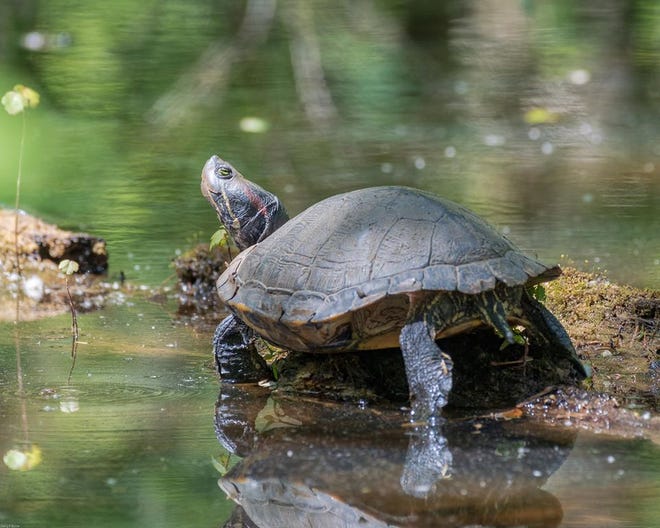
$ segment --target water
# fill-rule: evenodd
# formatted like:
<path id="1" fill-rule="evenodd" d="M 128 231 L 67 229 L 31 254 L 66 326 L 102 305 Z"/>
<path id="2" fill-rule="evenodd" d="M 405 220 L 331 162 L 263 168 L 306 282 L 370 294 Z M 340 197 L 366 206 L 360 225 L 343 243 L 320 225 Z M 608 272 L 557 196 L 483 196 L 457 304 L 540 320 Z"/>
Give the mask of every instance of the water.
<path id="1" fill-rule="evenodd" d="M 81 316 L 82 337 L 75 369 L 68 380 L 71 363 L 67 317 L 20 326 L 18 342 L 10 324 L 1 331 L 0 451 L 39 446 L 42 462 L 25 473 L 0 466 L 0 524 L 11 526 L 217 526 L 242 514 L 218 487 L 218 483 L 249 512 L 257 526 L 295 526 L 309 519 L 319 523 L 366 520 L 373 525 L 451 526 L 498 520 L 506 526 L 535 521 L 537 526 L 583 526 L 654 526 L 659 514 L 657 499 L 660 489 L 660 453 L 657 444 L 553 428 L 517 420 L 496 422 L 483 418 L 451 422 L 431 431 L 407 427 L 405 413 L 368 406 L 267 399 L 267 394 L 248 394 L 247 398 L 231 386 L 221 392 L 208 361 L 209 334 L 172 322 L 162 306 L 139 300 L 133 305 Z M 222 421 L 221 416 L 252 416 L 256 429 L 248 435 Z M 237 446 L 228 451 L 214 433 L 214 404 L 223 401 L 222 412 L 216 410 L 216 424 Z M 25 397 L 18 397 L 15 358 L 17 346 L 20 352 Z M 231 468 L 223 476 L 222 465 Z"/>
<path id="2" fill-rule="evenodd" d="M 0 488 L 0 523 L 4 526 L 194 526 L 223 518 L 230 509 L 215 485 L 218 475 L 210 460 L 222 452 L 213 432 L 213 403 L 217 395 L 217 380 L 208 365 L 208 335 L 201 337 L 188 328 L 176 326 L 161 306 L 139 301 L 134 306 L 108 309 L 103 312 L 80 316 L 81 337 L 76 364 L 71 374 L 69 319 L 60 317 L 45 322 L 20 324 L 18 341 L 11 325 L 4 325 L 0 333 L 2 365 L 0 411 L 0 444 L 3 455 L 11 448 L 26 449 L 30 444 L 40 447 L 42 462 L 29 472 L 11 471 L 3 464 Z M 17 396 L 15 351 L 20 350 L 25 397 Z"/>
<path id="3" fill-rule="evenodd" d="M 40 91 L 42 103 L 27 114 L 21 204 L 28 211 L 67 228 L 90 231 L 107 239 L 112 277 L 123 271 L 131 282 L 155 285 L 170 281 L 173 255 L 211 236 L 218 222 L 199 192 L 199 174 L 206 159 L 215 152 L 233 163 L 246 175 L 280 196 L 292 214 L 325 196 L 368 185 L 399 184 L 430 190 L 473 208 L 531 254 L 588 270 L 605 269 L 614 281 L 660 288 L 660 164 L 657 31 L 660 15 L 656 2 L 508 2 L 394 3 L 250 0 L 246 16 L 242 3 L 204 0 L 150 3 L 52 0 L 18 7 L 0 4 L 0 93 L 21 82 Z M 210 331 L 189 328 L 173 319 L 174 307 L 138 299 L 81 317 L 82 341 L 72 379 L 67 317 L 0 328 L 0 451 L 38 444 L 43 461 L 29 472 L 13 472 L 0 464 L 0 526 L 176 526 L 222 525 L 234 507 L 215 483 L 220 475 L 211 460 L 226 456 L 213 431 L 213 408 L 219 389 L 209 361 Z M 521 440 L 501 439 L 504 453 L 540 434 L 545 449 L 556 444 L 562 456 L 532 498 L 553 512 L 561 505 L 564 526 L 655 526 L 658 518 L 658 449 L 653 443 L 585 435 L 555 444 L 552 433 L 522 430 Z M 352 469 L 344 481 L 332 471 L 323 483 L 325 496 L 367 516 L 371 522 L 383 522 L 383 505 L 397 506 L 384 517 L 396 525 L 402 510 L 419 512 L 418 522 L 437 523 L 442 488 L 425 505 L 403 492 L 399 484 L 411 435 L 396 424 L 387 433 L 386 464 L 375 466 L 384 488 L 376 501 L 360 492 L 372 474 L 373 440 L 349 429 L 346 434 L 362 451 L 344 451 Z M 13 205 L 22 119 L 0 112 L 0 204 Z M 293 461 L 286 481 L 295 490 L 317 482 Z M 21 358 L 25 396 L 18 397 L 17 350 Z M 314 427 L 300 433 L 299 444 L 308 446 Z M 280 439 L 269 439 L 264 454 L 276 453 Z M 336 452 L 310 454 L 331 463 Z M 455 464 L 451 478 L 460 482 L 461 464 Z"/>
<path id="4" fill-rule="evenodd" d="M 319 2 L 302 10 L 301 20 L 292 16 L 285 4 L 255 1 L 244 32 L 239 32 L 244 14 L 236 4 L 198 0 L 184 4 L 169 2 L 158 8 L 88 2 L 79 10 L 68 0 L 55 0 L 44 6 L 5 18 L 0 51 L 0 79 L 7 90 L 18 82 L 34 86 L 42 95 L 42 105 L 28 114 L 22 206 L 66 227 L 89 230 L 108 239 L 113 273 L 123 270 L 132 279 L 156 285 L 170 274 L 168 263 L 175 251 L 208 239 L 217 222 L 199 192 L 199 174 L 206 158 L 217 152 L 253 179 L 279 194 L 293 214 L 328 195 L 367 185 L 404 184 L 431 190 L 475 209 L 527 250 L 549 261 L 565 260 L 585 269 L 606 269 L 615 280 L 656 288 L 660 285 L 660 153 L 658 145 L 657 47 L 652 35 L 659 16 L 653 2 L 643 2 L 629 13 L 616 2 L 590 2 L 578 9 L 569 1 L 540 6 L 529 2 L 496 8 L 480 2 L 447 2 L 438 7 L 392 8 Z M 4 115 L 0 123 L 0 203 L 13 204 L 21 118 Z M 315 30 L 326 83 L 295 81 L 312 58 L 296 59 L 302 40 Z M 19 45 L 31 29 L 46 41 L 27 49 Z M 263 120 L 268 130 L 240 125 L 247 116 Z M 310 103 L 330 93 L 331 107 Z"/>

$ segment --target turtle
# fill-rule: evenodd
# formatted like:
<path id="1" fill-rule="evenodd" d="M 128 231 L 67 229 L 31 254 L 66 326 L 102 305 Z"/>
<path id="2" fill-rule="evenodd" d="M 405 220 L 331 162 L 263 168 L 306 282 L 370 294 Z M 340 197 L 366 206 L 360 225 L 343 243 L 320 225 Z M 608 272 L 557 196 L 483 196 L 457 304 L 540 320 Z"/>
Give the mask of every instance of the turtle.
<path id="1" fill-rule="evenodd" d="M 328 197 L 290 219 L 285 208 L 276 196 L 247 179 L 229 163 L 214 154 L 205 164 L 201 176 L 201 190 L 240 251 L 216 281 L 217 292 L 230 313 L 217 327 L 213 341 L 215 360 L 221 380 L 236 383 L 256 381 L 267 369 L 255 346 L 256 337 L 293 352 L 330 353 L 400 347 L 409 389 L 411 421 L 440 419 L 452 387 L 453 355 L 441 350 L 436 340 L 484 326 L 490 327 L 510 344 L 517 338 L 513 329 L 520 325 L 559 358 L 568 359 L 580 380 L 587 374 L 561 322 L 529 292 L 532 286 L 560 276 L 560 266 L 548 266 L 525 254 L 489 224 L 467 208 L 426 191 L 400 186 L 368 187 Z"/>

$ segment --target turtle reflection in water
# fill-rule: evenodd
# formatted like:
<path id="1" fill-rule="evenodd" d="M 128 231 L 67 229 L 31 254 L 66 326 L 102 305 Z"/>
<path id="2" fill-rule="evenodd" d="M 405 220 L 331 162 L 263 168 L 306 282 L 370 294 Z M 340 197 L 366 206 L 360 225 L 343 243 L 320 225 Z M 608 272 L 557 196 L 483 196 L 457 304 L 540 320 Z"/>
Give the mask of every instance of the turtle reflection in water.
<path id="1" fill-rule="evenodd" d="M 439 416 L 452 387 L 453 358 L 440 350 L 435 340 L 485 326 L 492 328 L 509 342 L 514 343 L 513 325 L 523 325 L 537 344 L 551 350 L 558 359 L 568 360 L 577 377 L 584 376 L 584 370 L 566 332 L 554 316 L 528 293 L 527 287 L 558 277 L 560 268 L 546 266 L 526 256 L 474 213 L 456 204 L 423 191 L 402 187 L 374 187 L 333 196 L 314 205 L 290 220 L 278 198 L 243 177 L 232 165 L 213 155 L 203 167 L 201 188 L 241 252 L 217 281 L 217 290 L 231 313 L 216 329 L 214 348 L 218 369 L 224 381 L 254 381 L 265 374 L 265 366 L 254 346 L 255 335 L 287 349 L 302 352 L 337 352 L 401 347 L 414 419 L 419 420 Z"/>
<path id="2" fill-rule="evenodd" d="M 219 442 L 230 452 L 243 458 L 218 481 L 224 492 L 239 505 L 225 526 L 282 528 L 339 526 L 358 527 L 414 526 L 418 527 L 467 526 L 559 526 L 563 516 L 562 506 L 555 496 L 541 488 L 571 453 L 577 431 L 527 423 L 522 420 L 504 421 L 477 419 L 445 423 L 440 427 L 400 428 L 400 413 L 396 410 L 361 410 L 352 405 L 315 401 L 307 402 L 274 396 L 256 386 L 224 384 L 216 408 L 216 425 Z"/>

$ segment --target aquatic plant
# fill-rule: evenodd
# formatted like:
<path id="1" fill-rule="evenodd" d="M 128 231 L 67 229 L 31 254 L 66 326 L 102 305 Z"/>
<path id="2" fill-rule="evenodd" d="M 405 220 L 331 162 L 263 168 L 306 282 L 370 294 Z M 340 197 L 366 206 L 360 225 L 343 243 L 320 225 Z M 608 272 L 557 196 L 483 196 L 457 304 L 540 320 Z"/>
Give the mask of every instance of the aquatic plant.
<path id="1" fill-rule="evenodd" d="M 39 104 L 40 98 L 38 93 L 30 88 L 20 84 L 18 84 L 11 90 L 5 93 L 0 102 L 9 115 L 13 115 L 22 114 L 22 121 L 21 136 L 19 146 L 18 167 L 16 183 L 15 206 L 14 234 L 15 254 L 15 266 L 18 279 L 19 282 L 21 278 L 21 273 L 20 256 L 18 244 L 19 222 L 20 191 L 21 185 L 23 156 L 26 131 L 26 123 L 25 110 L 28 108 L 34 108 Z M 19 310 L 18 301 L 19 296 L 17 292 L 17 302 L 15 323 L 18 324 Z"/>
<path id="2" fill-rule="evenodd" d="M 69 286 L 69 277 L 79 270 L 79 264 L 75 261 L 64 259 L 58 265 L 59 270 L 65 275 L 65 286 L 72 318 L 72 348 L 71 355 L 73 359 L 71 369 L 69 375 L 69 379 L 74 368 L 77 354 L 77 348 L 79 337 L 79 328 L 77 320 L 77 314 L 75 306 L 73 302 Z"/>
<path id="3" fill-rule="evenodd" d="M 39 103 L 39 93 L 23 85 L 18 84 L 10 91 L 5 93 L 0 102 L 9 115 L 22 114 L 21 136 L 19 145 L 18 170 L 16 184 L 14 232 L 14 247 L 17 284 L 21 282 L 21 265 L 18 239 L 19 227 L 19 213 L 23 155 L 26 131 L 26 124 L 25 109 L 36 107 Z M 30 444 L 25 391 L 24 389 L 18 329 L 20 309 L 20 286 L 16 291 L 15 331 L 14 335 L 16 355 L 18 393 L 21 406 L 21 418 L 23 433 L 23 449 L 9 449 L 3 456 L 3 463 L 12 470 L 27 471 L 38 465 L 42 461 L 41 450 L 37 445 Z"/>

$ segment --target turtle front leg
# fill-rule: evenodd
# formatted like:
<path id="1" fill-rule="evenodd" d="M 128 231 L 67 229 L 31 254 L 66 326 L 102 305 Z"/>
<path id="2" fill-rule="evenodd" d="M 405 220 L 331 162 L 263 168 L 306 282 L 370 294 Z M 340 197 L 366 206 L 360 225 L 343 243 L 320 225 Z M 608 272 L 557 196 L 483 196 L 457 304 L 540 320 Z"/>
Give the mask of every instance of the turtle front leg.
<path id="1" fill-rule="evenodd" d="M 216 367 L 222 381 L 230 383 L 248 383 L 255 382 L 265 379 L 272 379 L 272 372 L 264 360 L 258 353 L 255 346 L 255 334 L 249 327 L 234 315 L 229 315 L 217 326 L 214 336 L 213 345 Z"/>
<path id="2" fill-rule="evenodd" d="M 442 352 L 435 342 L 435 328 L 428 323 L 423 317 L 409 322 L 402 328 L 399 339 L 405 366 L 410 393 L 410 397 L 412 409 L 411 416 L 412 421 L 434 420 L 440 416 L 442 408 L 447 404 L 449 393 L 452 387 L 452 373 L 453 363 L 450 357 Z"/>

